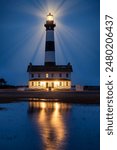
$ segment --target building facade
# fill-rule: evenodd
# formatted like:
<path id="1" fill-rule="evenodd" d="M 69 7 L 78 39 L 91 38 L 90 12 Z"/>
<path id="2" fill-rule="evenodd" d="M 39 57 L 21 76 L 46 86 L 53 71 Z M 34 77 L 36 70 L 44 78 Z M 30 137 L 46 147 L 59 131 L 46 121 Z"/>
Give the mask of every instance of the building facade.
<path id="1" fill-rule="evenodd" d="M 29 79 L 28 84 L 30 89 L 50 90 L 67 90 L 71 89 L 71 78 L 72 66 L 69 62 L 67 65 L 56 65 L 55 54 L 55 48 L 54 33 L 54 29 L 56 25 L 54 24 L 53 15 L 52 15 L 49 13 L 48 17 L 47 15 L 47 20 L 45 25 L 44 25 L 46 29 L 46 34 L 45 51 L 45 60 L 44 65 L 32 65 L 32 63 L 31 62 L 28 66 L 27 72 L 29 73 Z"/>

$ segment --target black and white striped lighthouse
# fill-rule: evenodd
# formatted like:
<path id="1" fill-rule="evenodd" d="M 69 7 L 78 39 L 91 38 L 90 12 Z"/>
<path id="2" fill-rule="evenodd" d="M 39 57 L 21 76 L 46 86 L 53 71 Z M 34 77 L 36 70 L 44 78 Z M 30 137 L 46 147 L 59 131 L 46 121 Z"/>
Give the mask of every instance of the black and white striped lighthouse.
<path id="1" fill-rule="evenodd" d="M 51 66 L 56 65 L 55 58 L 55 49 L 54 34 L 54 28 L 56 25 L 54 22 L 53 16 L 50 12 L 47 16 L 46 24 L 44 25 L 46 29 L 46 36 L 45 51 L 45 66 Z"/>
<path id="2" fill-rule="evenodd" d="M 45 24 L 44 25 L 46 29 L 46 34 L 45 51 L 45 60 L 44 65 L 33 65 L 31 62 L 28 66 L 27 71 L 29 74 L 29 82 L 28 80 L 29 89 L 46 90 L 70 90 L 71 88 L 71 78 L 72 66 L 69 62 L 67 65 L 62 65 L 56 64 L 55 55 L 55 50 L 54 33 L 54 29 L 56 26 L 56 24 L 54 22 L 53 16 L 50 12 L 47 16 L 47 19 Z"/>

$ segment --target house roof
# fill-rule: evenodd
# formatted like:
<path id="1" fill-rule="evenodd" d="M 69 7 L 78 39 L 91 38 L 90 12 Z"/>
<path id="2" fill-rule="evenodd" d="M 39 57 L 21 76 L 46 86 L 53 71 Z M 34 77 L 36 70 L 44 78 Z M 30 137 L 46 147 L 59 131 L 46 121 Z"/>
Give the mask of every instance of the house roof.
<path id="1" fill-rule="evenodd" d="M 72 66 L 69 62 L 67 65 L 54 65 L 50 66 L 42 65 L 32 65 L 31 63 L 28 65 L 27 72 L 73 72 Z"/>

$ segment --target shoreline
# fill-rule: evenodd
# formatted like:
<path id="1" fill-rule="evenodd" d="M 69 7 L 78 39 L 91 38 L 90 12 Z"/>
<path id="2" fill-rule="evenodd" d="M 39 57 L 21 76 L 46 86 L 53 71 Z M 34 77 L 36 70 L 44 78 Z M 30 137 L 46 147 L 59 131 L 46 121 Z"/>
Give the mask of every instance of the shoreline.
<path id="1" fill-rule="evenodd" d="M 5 101 L 2 99 L 8 99 L 8 101 L 9 101 L 13 99 L 19 99 L 21 100 L 15 100 L 18 101 L 22 101 L 21 99 L 24 98 L 24 101 L 44 101 L 51 102 L 49 101 L 58 102 L 66 102 L 73 103 L 71 102 L 77 103 L 96 104 L 100 104 L 100 92 L 98 91 L 85 91 L 81 92 L 71 91 L 67 92 L 69 91 L 48 91 L 50 92 L 44 91 L 26 91 L 10 90 L 0 90 L 0 102 L 3 101 L 1 102 Z"/>

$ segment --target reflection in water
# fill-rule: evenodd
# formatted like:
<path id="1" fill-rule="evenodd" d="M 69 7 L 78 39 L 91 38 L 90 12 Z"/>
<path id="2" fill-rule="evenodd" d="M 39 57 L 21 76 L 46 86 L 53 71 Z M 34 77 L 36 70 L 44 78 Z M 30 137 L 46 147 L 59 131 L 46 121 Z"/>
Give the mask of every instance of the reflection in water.
<path id="1" fill-rule="evenodd" d="M 65 113 L 69 112 L 69 109 L 72 107 L 68 104 L 55 102 L 29 102 L 29 109 L 28 111 L 30 115 L 31 113 L 33 118 L 34 118 L 38 125 L 38 129 L 40 134 L 41 134 L 42 141 L 44 146 L 44 150 L 58 150 L 65 149 L 65 144 L 67 132 L 67 128 L 65 123 L 64 114 Z M 33 116 L 34 114 L 34 117 Z"/>

